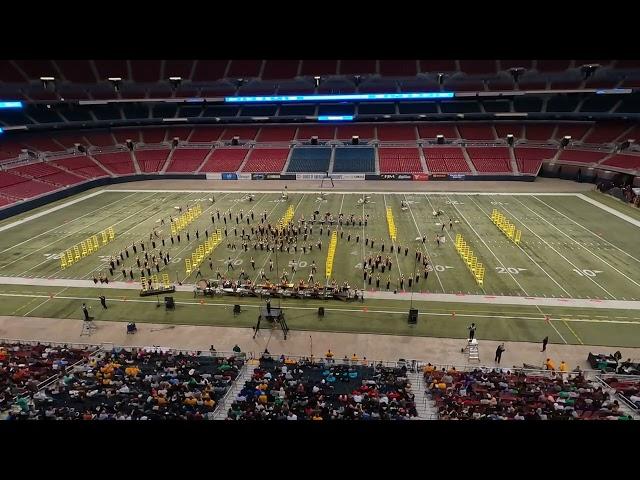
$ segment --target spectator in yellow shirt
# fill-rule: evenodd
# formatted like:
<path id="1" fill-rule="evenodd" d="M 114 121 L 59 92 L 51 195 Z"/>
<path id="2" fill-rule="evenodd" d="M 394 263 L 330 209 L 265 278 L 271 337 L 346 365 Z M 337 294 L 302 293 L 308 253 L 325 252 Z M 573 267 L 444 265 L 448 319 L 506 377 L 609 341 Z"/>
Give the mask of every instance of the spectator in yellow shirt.
<path id="1" fill-rule="evenodd" d="M 332 353 L 330 349 L 329 348 L 325 354 L 325 357 L 329 362 L 333 361 L 334 354 Z"/>
<path id="2" fill-rule="evenodd" d="M 353 362 L 357 362 L 359 359 L 358 357 L 354 352 L 351 358 L 351 359 Z"/>
<path id="3" fill-rule="evenodd" d="M 423 367 L 423 373 L 431 373 L 435 371 L 435 367 L 431 364 L 429 363 Z"/>
<path id="4" fill-rule="evenodd" d="M 545 363 L 544 366 L 545 366 L 547 370 L 554 370 L 555 372 L 555 365 L 551 359 L 549 358 L 547 358 Z"/>
<path id="5" fill-rule="evenodd" d="M 561 364 L 559 366 L 559 371 L 562 372 L 567 372 L 569 369 L 567 364 L 563 361 L 561 361 Z"/>

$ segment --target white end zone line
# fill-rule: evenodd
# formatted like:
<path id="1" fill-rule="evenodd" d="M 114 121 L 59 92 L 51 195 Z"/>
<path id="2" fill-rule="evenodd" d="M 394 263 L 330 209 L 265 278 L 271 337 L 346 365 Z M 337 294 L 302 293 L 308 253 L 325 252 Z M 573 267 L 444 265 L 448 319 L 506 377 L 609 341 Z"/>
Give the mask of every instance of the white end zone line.
<path id="1" fill-rule="evenodd" d="M 204 190 L 182 189 L 165 189 L 161 190 L 145 189 L 105 189 L 104 192 L 109 192 L 113 193 L 126 192 L 134 193 L 149 192 L 165 193 L 169 192 L 184 193 L 269 193 L 279 194 L 280 189 L 236 190 L 218 190 L 212 189 Z M 439 191 L 435 192 L 413 191 L 403 191 L 401 192 L 383 192 L 388 194 L 401 193 L 413 194 L 418 193 L 427 193 L 430 195 L 441 195 L 445 196 L 454 195 L 500 195 L 509 196 L 513 195 L 524 196 L 578 196 L 583 194 L 578 193 L 564 192 L 543 192 L 539 193 L 531 192 L 517 192 L 513 193 L 497 192 L 447 192 Z M 334 192 L 328 192 L 325 190 L 310 190 L 306 189 L 298 190 L 288 189 L 288 193 L 300 193 L 315 194 L 326 193 L 334 195 L 348 194 L 360 196 L 364 194 L 369 195 L 378 195 L 384 193 L 380 191 Z"/>
<path id="2" fill-rule="evenodd" d="M 603 204 L 586 196 L 582 194 L 576 194 L 577 197 L 621 219 L 638 227 L 640 227 L 640 221 L 624 214 L 613 208 Z M 539 194 L 533 196 L 539 196 Z"/>

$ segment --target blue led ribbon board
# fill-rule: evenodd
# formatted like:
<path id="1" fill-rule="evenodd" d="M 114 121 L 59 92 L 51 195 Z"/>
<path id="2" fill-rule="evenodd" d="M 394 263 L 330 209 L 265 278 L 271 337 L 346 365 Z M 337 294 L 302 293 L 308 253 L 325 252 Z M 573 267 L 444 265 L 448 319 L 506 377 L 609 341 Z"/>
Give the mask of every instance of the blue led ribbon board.
<path id="1" fill-rule="evenodd" d="M 318 116 L 318 121 L 352 121 L 354 117 L 352 116 L 354 115 L 325 115 L 323 116 Z"/>
<path id="2" fill-rule="evenodd" d="M 1 135 L 4 131 L 3 128 L 0 127 L 0 133 Z"/>
<path id="3" fill-rule="evenodd" d="M 11 109 L 22 108 L 23 106 L 22 102 L 20 101 L 0 101 L 0 109 Z"/>
<path id="4" fill-rule="evenodd" d="M 295 102 L 341 101 L 404 100 L 437 99 L 454 98 L 454 92 L 423 92 L 421 93 L 391 93 L 369 94 L 346 94 L 324 95 L 305 95 L 283 96 L 233 96 L 224 98 L 226 103 L 247 103 L 276 102 L 282 103 Z"/>

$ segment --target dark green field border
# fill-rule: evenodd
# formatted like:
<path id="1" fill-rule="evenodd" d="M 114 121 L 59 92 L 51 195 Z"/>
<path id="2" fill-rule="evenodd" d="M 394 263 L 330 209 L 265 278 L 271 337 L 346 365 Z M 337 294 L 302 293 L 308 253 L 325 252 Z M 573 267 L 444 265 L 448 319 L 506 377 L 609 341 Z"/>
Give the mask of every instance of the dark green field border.
<path id="1" fill-rule="evenodd" d="M 473 321 L 478 327 L 478 339 L 537 342 L 548 335 L 552 343 L 581 344 L 624 347 L 640 347 L 640 313 L 626 310 L 592 309 L 563 307 L 543 308 L 542 313 L 535 307 L 510 305 L 459 304 L 440 302 L 413 302 L 420 313 L 418 325 L 410 327 L 407 322 L 408 305 L 406 301 L 370 300 L 363 303 L 344 303 L 336 301 L 282 300 L 282 306 L 286 309 L 287 323 L 292 330 L 379 334 L 452 338 L 466 338 L 466 327 Z M 96 320 L 126 322 L 130 321 L 177 325 L 196 325 L 251 328 L 256 324 L 258 307 L 263 304 L 258 299 L 229 297 L 202 298 L 187 292 L 177 292 L 173 295 L 177 305 L 176 310 L 167 312 L 160 297 L 160 308 L 155 297 L 140 298 L 135 290 L 105 290 L 110 308 L 104 311 L 96 298 L 101 289 L 82 288 L 34 287 L 9 285 L 0 287 L 0 314 L 7 315 L 81 319 L 80 303 L 85 300 L 91 307 Z M 237 316 L 233 315 L 233 304 L 242 304 L 244 311 Z M 317 306 L 325 306 L 325 317 L 317 316 Z M 545 321 L 542 314 L 551 315 L 551 324 Z"/>

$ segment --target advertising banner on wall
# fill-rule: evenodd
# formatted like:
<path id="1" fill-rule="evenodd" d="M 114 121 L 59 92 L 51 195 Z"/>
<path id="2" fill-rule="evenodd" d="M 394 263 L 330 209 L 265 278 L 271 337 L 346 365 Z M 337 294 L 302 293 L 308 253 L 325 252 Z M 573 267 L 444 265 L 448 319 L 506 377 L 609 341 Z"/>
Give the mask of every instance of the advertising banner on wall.
<path id="1" fill-rule="evenodd" d="M 209 180 L 220 180 L 221 178 L 221 174 L 219 173 L 207 173 L 206 175 L 206 179 Z"/>
<path id="2" fill-rule="evenodd" d="M 465 180 L 466 176 L 465 174 L 450 174 L 448 175 L 451 180 Z"/>
<path id="3" fill-rule="evenodd" d="M 335 180 L 365 180 L 365 175 L 363 174 L 331 174 L 331 178 Z"/>
<path id="4" fill-rule="evenodd" d="M 448 180 L 448 174 L 444 173 L 431 173 L 430 175 L 430 179 L 433 180 Z"/>
<path id="5" fill-rule="evenodd" d="M 222 180 L 237 180 L 238 178 L 237 174 L 235 173 L 222 173 L 222 177 L 221 175 Z"/>
<path id="6" fill-rule="evenodd" d="M 417 174 L 413 174 L 413 180 L 418 181 L 425 181 L 429 180 L 429 175 L 425 173 L 421 173 Z"/>
<path id="7" fill-rule="evenodd" d="M 395 173 L 391 174 L 380 174 L 379 179 L 382 180 L 413 180 L 413 175 L 411 174 L 398 174 Z"/>
<path id="8" fill-rule="evenodd" d="M 251 180 L 252 178 L 252 174 L 248 173 L 238 173 L 237 175 L 237 179 L 240 180 Z"/>

